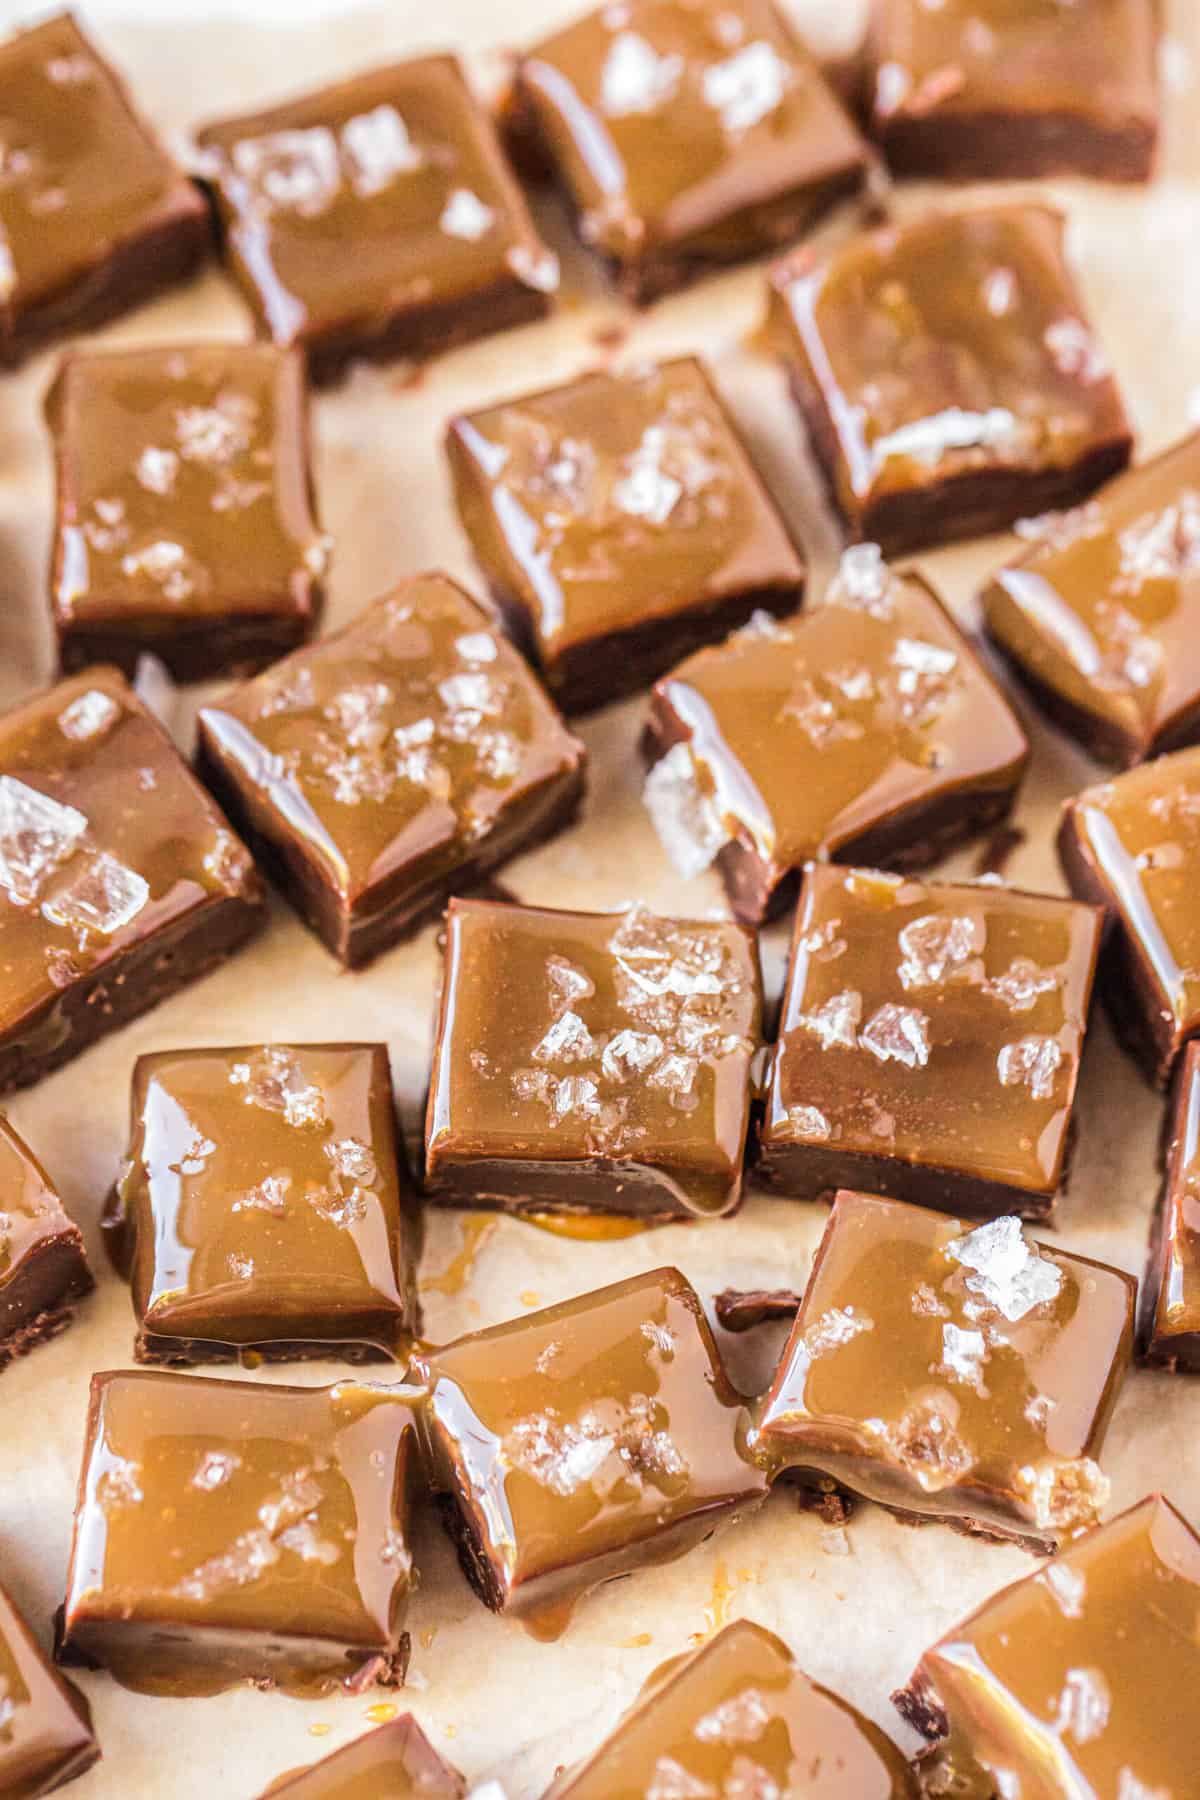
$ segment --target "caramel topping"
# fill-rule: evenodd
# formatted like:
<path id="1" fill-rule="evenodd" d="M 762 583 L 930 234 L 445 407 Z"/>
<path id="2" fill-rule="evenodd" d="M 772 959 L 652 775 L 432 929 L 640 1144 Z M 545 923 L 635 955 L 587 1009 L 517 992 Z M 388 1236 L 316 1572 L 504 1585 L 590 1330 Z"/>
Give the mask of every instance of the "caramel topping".
<path id="1" fill-rule="evenodd" d="M 5 1116 L 0 1115 L 0 1283 L 15 1273 L 23 1259 L 34 1248 L 58 1237 L 68 1237 L 82 1248 L 77 1229 L 68 1216 L 47 1173 Z"/>
<path id="2" fill-rule="evenodd" d="M 1194 1369 L 1200 1356 L 1200 1045 L 1191 1044 L 1185 1049 L 1174 1092 L 1164 1175 L 1142 1292 L 1142 1344 L 1152 1361 Z"/>
<path id="3" fill-rule="evenodd" d="M 464 1780 L 437 1755 L 411 1713 L 396 1718 L 396 1707 L 390 1706 L 385 1723 L 315 1765 L 280 1778 L 264 1791 L 261 1800 L 358 1800 L 461 1800 L 466 1790 Z M 384 1709 L 368 1708 L 368 1716 Z"/>
<path id="4" fill-rule="evenodd" d="M 101 1754 L 92 1731 L 89 1705 L 81 1693 L 49 1665 L 31 1631 L 5 1591 L 0 1588 L 0 1789 L 15 1799 L 46 1794 L 84 1773 Z"/>

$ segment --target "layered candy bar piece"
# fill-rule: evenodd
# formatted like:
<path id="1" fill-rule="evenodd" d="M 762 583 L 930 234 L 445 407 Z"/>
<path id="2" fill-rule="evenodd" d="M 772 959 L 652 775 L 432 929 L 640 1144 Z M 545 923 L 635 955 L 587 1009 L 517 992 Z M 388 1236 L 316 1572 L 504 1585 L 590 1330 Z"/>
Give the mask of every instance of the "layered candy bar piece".
<path id="1" fill-rule="evenodd" d="M 1171 1369 L 1200 1370 L 1200 1042 L 1188 1044 L 1179 1063 L 1165 1134 L 1164 1168 L 1139 1305 L 1140 1347 L 1146 1360 Z"/>
<path id="2" fill-rule="evenodd" d="M 0 1587 L 0 1677 L 3 1681 L 4 1719 L 0 1742 L 0 1791 L 14 1800 L 38 1800 L 75 1780 L 95 1764 L 102 1754 L 92 1726 L 90 1706 L 78 1688 L 53 1668 L 28 1625 L 5 1591 Z"/>
<path id="3" fill-rule="evenodd" d="M 123 82 L 97 51 L 70 13 L 61 11 L 0 44 L 0 113 L 4 120 L 4 176 L 0 196 L 0 362 L 15 363 L 51 339 L 100 324 L 190 274 L 207 255 L 212 235 L 208 206 L 134 107 Z"/>
<path id="4" fill-rule="evenodd" d="M 1200 1762 L 1200 1723 L 1190 1697 L 1200 1673 L 1200 1648 L 1193 1630 L 1200 1598 L 1200 1539 L 1168 1501 L 1153 1495 L 991 1599 L 923 1655 L 909 1686 L 894 1697 L 903 1714 L 936 1745 L 922 1771 L 930 1793 L 1037 1797 L 1074 1793 L 1123 1800 L 1173 1800 L 1188 1795 Z"/>
<path id="5" fill-rule="evenodd" d="M 80 1231 L 67 1212 L 45 1169 L 6 1118 L 0 1114 L 0 1368 L 61 1332 L 72 1322 L 76 1302 L 90 1293 L 94 1285 Z"/>
<path id="6" fill-rule="evenodd" d="M 428 1390 L 423 1419 L 429 1470 L 468 1579 L 489 1608 L 526 1618 L 538 1635 L 558 1635 L 580 1594 L 633 1569 L 671 1559 L 708 1537 L 718 1524 L 761 1503 L 767 1480 L 742 1449 L 748 1411 L 727 1380 L 697 1296 L 677 1270 L 665 1267 L 470 1336 L 413 1360 L 412 1378 Z"/>
<path id="7" fill-rule="evenodd" d="M 1098 1262 L 1033 1243 L 1012 1215 L 979 1226 L 879 1197 L 843 1192 L 836 1199 L 793 1330 L 770 1388 L 760 1404 L 753 1444 L 765 1465 L 813 1484 L 830 1481 L 914 1519 L 939 1518 L 973 1534 L 1013 1538 L 1042 1555 L 1097 1519 L 1110 1490 L 1096 1460 L 1129 1361 L 1136 1285 L 1133 1278 Z"/>
<path id="8" fill-rule="evenodd" d="M 325 1388 L 281 1387 L 140 1370 L 94 1375 L 59 1646 L 62 1660 L 107 1668 L 124 1686 L 159 1695 L 212 1695 L 244 1681 L 298 1695 L 401 1684 L 409 1656 L 403 1621 L 413 1574 L 407 1536 L 410 1487 L 416 1476 L 415 1395 L 408 1389 L 346 1382 Z"/>
<path id="9" fill-rule="evenodd" d="M 759 1141 L 761 1172 L 785 1192 L 812 1199 L 846 1185 L 976 1216 L 1015 1210 L 1033 1218 L 1049 1215 L 1069 1169 L 1073 1108 L 1102 924 L 1098 909 L 1056 897 L 1020 893 L 1000 886 L 925 884 L 875 872 L 814 865 L 807 873 L 797 914 L 779 1038 L 773 1056 Z"/>
<path id="10" fill-rule="evenodd" d="M 402 1163 L 386 1046 L 342 1044 L 163 1051 L 138 1058 L 133 1077 L 130 1148 L 106 1218 L 119 1264 L 131 1280 L 137 1331 L 134 1354 L 140 1362 L 191 1364 L 235 1359 L 249 1351 L 273 1361 L 325 1356 L 357 1361 L 403 1354 L 416 1330 L 417 1201 Z"/>
<path id="11" fill-rule="evenodd" d="M 835 505 L 852 537 L 878 540 L 888 555 L 999 530 L 1017 519 L 1078 503 L 1128 463 L 1133 435 L 1107 357 L 1090 323 L 1064 248 L 1064 217 L 1046 205 L 1013 203 L 940 210 L 864 233 L 820 259 L 802 252 L 773 273 L 770 323 Z"/>
<path id="12" fill-rule="evenodd" d="M 800 869 L 813 857 L 905 868 L 926 867 L 958 842 L 1003 820 L 1013 804 L 1030 753 L 1022 729 L 1004 697 L 929 586 L 917 575 L 891 573 L 874 545 L 850 549 L 821 601 L 782 623 L 763 615 L 720 645 L 697 653 L 658 682 L 653 693 L 644 746 L 653 765 L 644 794 L 660 835 L 680 873 L 693 876 L 715 861 L 736 917 L 754 925 L 791 903 Z"/>
<path id="13" fill-rule="evenodd" d="M 535 140 L 566 194 L 583 241 L 603 259 L 624 293 L 646 303 L 713 268 L 762 253 L 796 237 L 833 203 L 862 186 L 870 158 L 863 139 L 773 0 L 637 0 L 632 6 L 602 6 L 553 34 L 521 57 L 516 72 L 516 101 L 523 129 Z"/>
<path id="14" fill-rule="evenodd" d="M 152 651 L 179 681 L 256 669 L 289 651 L 309 636 L 320 614 L 328 549 L 314 517 L 303 362 L 299 354 L 256 345 L 194 344 L 104 353 L 78 352 L 66 357 L 46 404 L 56 457 L 57 503 L 50 595 L 61 665 L 68 671 L 106 660 L 133 674 L 140 654 Z"/>
<path id="15" fill-rule="evenodd" d="M 436 1753 L 413 1715 L 406 1713 L 372 1730 L 312 1766 L 288 1774 L 270 1785 L 259 1800 L 463 1800 L 467 1788 L 463 1778 Z"/>
<path id="16" fill-rule="evenodd" d="M 734 923 L 663 919 L 639 905 L 622 914 L 583 914 L 456 899 L 447 915 L 446 960 L 426 1125 L 426 1190 L 436 1200 L 522 1212 L 603 1212 L 655 1219 L 721 1215 L 738 1207 L 752 1096 L 752 1063 L 761 1035 L 761 981 L 753 935 Z"/>
<path id="17" fill-rule="evenodd" d="M 801 604 L 805 575 L 804 561 L 703 364 L 689 357 L 623 374 L 591 373 L 557 388 L 498 404 L 452 420 L 446 442 L 460 516 L 488 583 L 516 638 L 531 650 L 555 696 L 569 713 L 589 710 L 646 685 L 680 656 L 748 619 L 756 609 L 785 614 Z"/>
<path id="18" fill-rule="evenodd" d="M 411 577 L 341 630 L 279 663 L 200 714 L 199 768 L 297 910 L 342 961 L 360 965 L 439 912 L 448 894 L 472 885 L 513 855 L 555 833 L 575 816 L 582 795 L 584 754 L 529 669 L 482 608 L 454 583 L 439 574 Z"/>
<path id="19" fill-rule="evenodd" d="M 315 380 L 334 378 L 355 358 L 424 357 L 470 339 L 545 316 L 558 281 L 557 262 L 538 237 L 519 186 L 505 162 L 491 118 L 471 91 L 457 57 L 432 54 L 364 73 L 257 113 L 226 119 L 200 130 L 197 140 L 224 224 L 226 258 L 255 315 L 260 334 L 305 350 Z"/>
<path id="20" fill-rule="evenodd" d="M 0 1091 L 29 1084 L 222 962 L 263 924 L 263 890 L 250 858 L 207 793 L 198 785 L 165 732 L 115 670 L 98 668 L 64 682 L 0 718 Z"/>

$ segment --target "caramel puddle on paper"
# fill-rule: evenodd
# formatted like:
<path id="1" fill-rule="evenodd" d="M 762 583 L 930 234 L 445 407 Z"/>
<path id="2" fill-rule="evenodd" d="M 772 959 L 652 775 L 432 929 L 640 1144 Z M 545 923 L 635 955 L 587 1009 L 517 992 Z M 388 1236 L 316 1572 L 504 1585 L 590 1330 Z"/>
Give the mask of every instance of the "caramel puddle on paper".
<path id="1" fill-rule="evenodd" d="M 545 1232 L 565 1238 L 583 1241 L 617 1241 L 637 1235 L 651 1228 L 647 1221 L 602 1213 L 580 1214 L 526 1211 L 519 1214 L 522 1220 Z"/>
<path id="2" fill-rule="evenodd" d="M 469 1214 L 462 1219 L 462 1240 L 459 1251 L 445 1268 L 438 1274 L 424 1278 L 420 1283 L 421 1289 L 454 1297 L 460 1294 L 470 1281 L 478 1254 L 484 1242 L 499 1221 L 493 1214 Z"/>

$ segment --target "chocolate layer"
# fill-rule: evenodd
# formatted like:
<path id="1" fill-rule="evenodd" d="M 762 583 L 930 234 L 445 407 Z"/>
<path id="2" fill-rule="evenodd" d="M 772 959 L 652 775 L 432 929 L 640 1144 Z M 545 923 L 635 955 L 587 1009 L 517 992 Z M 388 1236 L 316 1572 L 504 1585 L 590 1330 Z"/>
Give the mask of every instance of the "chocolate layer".
<path id="1" fill-rule="evenodd" d="M 66 1211 L 44 1168 L 4 1116 L 0 1114 L 0 1215 L 3 1221 L 0 1255 L 0 1368 L 66 1329 L 73 1317 L 75 1302 L 91 1293 L 94 1284 L 80 1231 Z"/>
<path id="2" fill-rule="evenodd" d="M 1200 1233 L 1197 1229 L 1196 1196 L 1200 1188 L 1200 1044 L 1189 1043 L 1180 1059 L 1164 1127 L 1162 1179 L 1151 1234 L 1139 1308 L 1139 1341 L 1144 1360 L 1174 1370 L 1200 1370 Z"/>
<path id="3" fill-rule="evenodd" d="M 4 1694 L 4 1726 L 0 1741 L 0 1791 L 14 1800 L 37 1800 L 82 1776 L 102 1755 L 93 1729 L 90 1706 L 78 1688 L 52 1668 L 31 1630 L 5 1591 L 0 1587 L 0 1673 Z"/>

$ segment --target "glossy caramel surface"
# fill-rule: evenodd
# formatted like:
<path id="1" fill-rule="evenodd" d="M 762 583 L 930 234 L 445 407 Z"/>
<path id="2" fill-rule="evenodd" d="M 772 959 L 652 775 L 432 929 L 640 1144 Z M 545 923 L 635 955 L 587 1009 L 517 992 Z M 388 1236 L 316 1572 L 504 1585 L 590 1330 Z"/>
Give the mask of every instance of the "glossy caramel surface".
<path id="1" fill-rule="evenodd" d="M 1189 1698 L 1200 1672 L 1200 1651 L 1195 1628 L 1200 1587 L 1200 1540 L 1180 1515 L 1161 1497 L 1151 1496 L 989 1601 L 924 1655 L 913 1680 L 918 1694 L 935 1698 L 947 1712 L 952 1731 L 942 1763 L 947 1793 L 983 1800 L 1007 1788 L 1024 1800 L 1059 1800 L 1066 1794 L 1115 1800 L 1188 1800 L 1200 1762 L 1200 1724 Z"/>
<path id="2" fill-rule="evenodd" d="M 621 374 L 593 373 L 556 388 L 459 417 L 451 424 L 448 445 L 462 519 L 490 582 L 526 614 L 541 661 L 553 685 L 556 661 L 573 648 L 757 589 L 794 588 L 799 602 L 805 568 L 704 366 L 687 357 Z"/>
<path id="3" fill-rule="evenodd" d="M 767 1463 L 821 1471 L 871 1499 L 915 1513 L 971 1518 L 984 1527 L 1045 1541 L 1094 1522 L 1108 1497 L 1108 1483 L 1095 1462 L 1130 1355 L 1136 1283 L 1116 1269 L 1034 1243 L 1012 1216 L 978 1226 L 921 1208 L 861 1194 L 841 1193 L 835 1202 L 799 1314 L 758 1420 L 756 1447 Z"/>
<path id="4" fill-rule="evenodd" d="M 950 478 L 992 471 L 1033 472 L 1068 469 L 1089 453 L 1126 436 L 1129 428 L 1107 358 L 1092 329 L 1063 249 L 1064 216 L 1044 205 L 1008 204 L 933 210 L 910 221 L 861 234 L 820 262 L 802 255 L 774 271 L 774 321 L 783 356 L 798 364 L 833 432 L 829 473 L 841 511 L 851 521 L 883 498 L 932 487 Z"/>
<path id="5" fill-rule="evenodd" d="M 557 264 L 538 239 L 519 188 L 501 155 L 489 117 L 471 93 L 455 56 L 435 55 L 383 67 L 257 113 L 213 123 L 197 135 L 208 159 L 228 237 L 228 255 L 264 332 L 279 344 L 301 344 L 339 333 L 371 337 L 396 316 L 469 303 L 506 284 L 543 293 L 557 285 Z"/>
<path id="6" fill-rule="evenodd" d="M 1184 1052 L 1173 1097 L 1163 1181 L 1142 1294 L 1143 1346 L 1152 1361 L 1193 1369 L 1200 1364 L 1200 1045 L 1193 1043 Z"/>
<path id="7" fill-rule="evenodd" d="M 426 1127 L 426 1174 L 434 1191 L 449 1167 L 468 1179 L 478 1163 L 480 1192 L 488 1193 L 488 1163 L 558 1167 L 563 1206 L 590 1202 L 573 1188 L 572 1167 L 597 1162 L 612 1168 L 610 1188 L 590 1201 L 615 1213 L 627 1210 L 622 1178 L 648 1171 L 661 1190 L 661 1211 L 713 1215 L 737 1205 L 751 1097 L 751 1062 L 761 1036 L 761 978 L 752 935 L 736 924 L 663 919 L 640 905 L 618 914 L 583 914 L 453 899 L 447 915 L 446 968 Z"/>
<path id="8" fill-rule="evenodd" d="M 261 1800 L 277 1796 L 282 1800 L 461 1800 L 466 1791 L 463 1779 L 436 1754 L 412 1714 L 405 1714 L 355 1740 L 315 1765 L 279 1779 L 263 1792 Z"/>
<path id="9" fill-rule="evenodd" d="M 678 1271 L 666 1267 L 467 1337 L 416 1360 L 412 1377 L 429 1389 L 423 1420 L 434 1487 L 452 1495 L 485 1597 L 496 1607 L 527 1613 L 561 1604 L 601 1581 L 674 1555 L 697 1541 L 740 1504 L 749 1508 L 765 1495 L 765 1479 L 741 1453 L 746 1409 L 727 1381 L 696 1294 Z"/>
<path id="10" fill-rule="evenodd" d="M 780 623 L 763 616 L 721 645 L 696 653 L 656 685 L 653 704 L 656 724 L 686 747 L 677 775 L 691 800 L 692 834 L 701 820 L 712 844 L 737 840 L 762 861 L 772 886 L 811 857 L 833 855 L 897 815 L 959 793 L 1012 788 L 1020 778 L 1029 750 L 1010 707 L 932 592 L 917 576 L 894 576 L 871 545 L 848 551 L 839 574 L 820 601 Z"/>
<path id="11" fill-rule="evenodd" d="M 753 211 L 863 171 L 866 149 L 853 124 L 770 0 L 636 0 L 631 6 L 601 6 L 535 47 L 519 62 L 519 86 L 571 199 L 584 239 L 621 264 L 635 264 L 661 248 L 693 245 L 718 255 L 749 254 L 772 241 Z"/>
<path id="12" fill-rule="evenodd" d="M 429 574 L 412 578 L 365 610 L 350 625 L 280 663 L 201 712 L 205 745 L 238 791 L 255 827 L 277 849 L 308 867 L 349 909 L 365 912 L 463 863 L 528 792 L 578 771 L 584 755 L 522 659 L 495 628 L 490 616 L 449 578 Z"/>
<path id="13" fill-rule="evenodd" d="M 655 1800 L 661 1795 L 769 1797 L 773 1800 L 916 1800 L 916 1778 L 898 1749 L 844 1700 L 805 1676 L 780 1638 L 748 1620 L 727 1625 L 700 1648 L 657 1669 L 612 1734 L 588 1760 L 553 1783 L 545 1800 Z"/>
<path id="14" fill-rule="evenodd" d="M 210 1380 L 198 1376 L 140 1372 L 95 1375 L 65 1602 L 65 1649 L 94 1658 L 126 1685 L 156 1694 L 210 1694 L 248 1678 L 297 1692 L 321 1692 L 395 1654 L 412 1575 L 407 1543 L 407 1494 L 414 1430 L 410 1392 L 348 1381 L 326 1388 L 296 1388 Z"/>
<path id="15" fill-rule="evenodd" d="M 90 1709 L 80 1693 L 52 1668 L 6 1592 L 0 1589 L 0 1789 L 8 1800 L 34 1800 L 79 1776 L 96 1761 L 100 1753 L 91 1726 Z"/>
<path id="16" fill-rule="evenodd" d="M 199 1339 L 192 1358 L 203 1361 L 205 1340 L 217 1346 L 328 1339 L 330 1354 L 341 1340 L 399 1352 L 414 1327 L 415 1201 L 400 1170 L 388 1055 L 383 1045 L 303 1045 L 161 1052 L 139 1058 L 133 1077 L 130 1148 L 115 1195 L 132 1269 L 133 1302 L 144 1349 L 153 1353 L 156 1339 Z"/>
<path id="17" fill-rule="evenodd" d="M 56 1241 L 68 1240 L 76 1246 L 82 1264 L 84 1257 L 83 1244 L 77 1227 L 67 1214 L 57 1192 L 39 1161 L 5 1116 L 0 1113 L 0 1293 L 19 1273 L 23 1261 L 31 1252 Z"/>
<path id="18" fill-rule="evenodd" d="M 1082 507 L 1023 522 L 1017 529 L 1031 546 L 1018 561 L 1001 570 L 983 595 L 989 633 L 1034 683 L 1048 691 L 1047 703 L 1064 705 L 1079 715 L 1075 728 L 1086 744 L 1098 737 L 1127 764 L 1153 752 L 1176 730 L 1200 730 L 1190 715 L 1200 707 L 1200 434 L 1193 434 L 1160 456 L 1116 479 Z"/>
<path id="19" fill-rule="evenodd" d="M 0 319 L 11 318 L 67 292 L 109 263 L 112 256 L 170 218 L 204 210 L 195 191 L 133 109 L 120 81 L 100 58 L 71 15 L 64 11 L 0 44 L 0 113 L 4 121 L 4 180 L 0 187 Z"/>
<path id="20" fill-rule="evenodd" d="M 12 1031 L 47 1008 L 52 1022 L 57 1000 L 82 977 L 102 969 L 129 948 L 204 915 L 218 900 L 237 899 L 257 906 L 262 892 L 248 855 L 157 722 L 114 671 L 95 668 L 40 695 L 0 719 L 0 1032 Z"/>
<path id="21" fill-rule="evenodd" d="M 961 1172 L 1035 1194 L 1054 1195 L 1061 1181 L 1100 932 L 1100 914 L 1090 906 L 995 886 L 927 884 L 874 872 L 817 865 L 807 871 L 797 915 L 779 1039 L 772 1064 L 762 1140 L 766 1149 L 809 1144 Z"/>
<path id="22" fill-rule="evenodd" d="M 311 622 L 328 553 L 311 507 L 305 377 L 300 357 L 256 345 L 197 344 L 107 353 L 75 353 L 66 358 L 48 401 L 48 418 L 57 444 L 58 506 L 51 598 L 60 628 L 76 621 L 138 620 L 269 612 Z"/>

